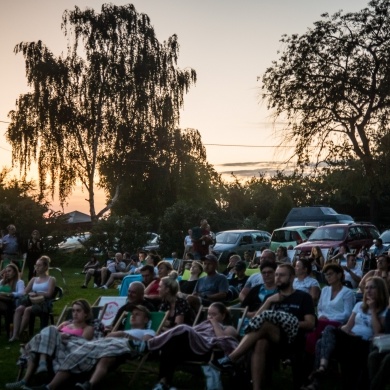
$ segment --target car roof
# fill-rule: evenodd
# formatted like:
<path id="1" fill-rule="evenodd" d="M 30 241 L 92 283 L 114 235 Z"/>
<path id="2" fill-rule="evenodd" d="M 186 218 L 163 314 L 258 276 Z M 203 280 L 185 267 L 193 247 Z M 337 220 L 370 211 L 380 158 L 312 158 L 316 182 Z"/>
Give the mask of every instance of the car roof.
<path id="1" fill-rule="evenodd" d="M 312 229 L 317 229 L 317 227 L 308 225 L 303 225 L 301 226 L 294 226 L 284 227 L 276 229 L 274 229 L 274 231 L 287 230 L 305 229 L 314 228 Z"/>
<path id="2" fill-rule="evenodd" d="M 259 232 L 263 232 L 268 233 L 267 231 L 261 230 L 252 230 L 240 229 L 236 229 L 234 230 L 227 230 L 218 232 L 217 234 L 224 233 L 246 233 Z"/>

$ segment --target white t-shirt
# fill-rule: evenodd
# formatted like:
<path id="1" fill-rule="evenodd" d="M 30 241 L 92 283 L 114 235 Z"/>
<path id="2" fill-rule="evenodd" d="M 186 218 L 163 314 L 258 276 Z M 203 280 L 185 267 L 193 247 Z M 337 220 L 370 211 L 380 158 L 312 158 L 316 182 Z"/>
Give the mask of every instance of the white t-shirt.
<path id="1" fill-rule="evenodd" d="M 368 340 L 373 337 L 374 333 L 372 326 L 372 317 L 370 309 L 365 313 L 363 312 L 361 307 L 363 302 L 358 302 L 353 309 L 353 313 L 356 313 L 355 322 L 351 332 L 358 336 L 362 337 L 364 340 Z M 385 309 L 379 316 L 380 318 L 385 317 L 386 313 Z"/>
<path id="2" fill-rule="evenodd" d="M 144 336 L 149 335 L 153 337 L 155 336 L 155 331 L 151 329 L 127 329 L 129 330 L 124 330 L 125 333 L 130 335 L 135 338 L 141 340 Z"/>
<path id="3" fill-rule="evenodd" d="M 258 273 L 252 274 L 248 279 L 244 287 L 247 288 L 253 288 L 253 287 L 261 284 L 264 283 L 263 278 L 261 273 L 260 272 Z"/>
<path id="4" fill-rule="evenodd" d="M 297 278 L 294 279 L 293 286 L 294 289 L 303 291 L 307 293 L 309 293 L 311 287 L 316 287 L 320 288 L 319 282 L 315 279 L 309 276 L 308 276 L 301 280 L 300 280 Z"/>
<path id="5" fill-rule="evenodd" d="M 354 280 L 350 274 L 350 273 L 344 270 L 345 281 L 349 281 L 351 284 L 353 288 L 357 288 L 359 283 Z M 361 278 L 363 274 L 361 267 L 362 266 L 357 266 L 354 268 L 350 270 L 359 277 Z"/>

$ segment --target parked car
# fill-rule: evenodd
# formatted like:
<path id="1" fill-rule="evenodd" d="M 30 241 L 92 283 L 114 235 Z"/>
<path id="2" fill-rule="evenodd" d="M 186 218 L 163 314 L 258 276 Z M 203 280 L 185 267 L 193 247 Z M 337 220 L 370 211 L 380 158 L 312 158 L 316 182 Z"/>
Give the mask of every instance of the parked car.
<path id="1" fill-rule="evenodd" d="M 346 245 L 351 250 L 359 250 L 363 247 L 369 247 L 373 244 L 373 240 L 379 237 L 379 231 L 374 225 L 362 223 L 353 223 L 349 224 L 339 224 L 320 226 L 313 232 L 307 241 L 295 247 L 296 253 L 299 257 L 309 257 L 313 246 L 319 246 L 323 250 L 327 252 L 328 256 L 337 254 L 338 251 L 341 245 Z"/>
<path id="2" fill-rule="evenodd" d="M 85 244 L 88 239 L 89 239 L 91 235 L 89 232 L 84 232 L 86 233 L 81 233 L 67 238 L 62 242 L 58 244 L 58 250 L 64 253 L 71 253 L 77 250 L 86 250 L 88 249 Z"/>
<path id="3" fill-rule="evenodd" d="M 228 230 L 216 234 L 216 243 L 214 246 L 213 251 L 222 262 L 226 262 L 232 253 L 236 253 L 242 257 L 243 257 L 245 251 L 250 251 L 252 254 L 264 247 L 269 248 L 270 244 L 271 235 L 269 232 L 257 230 Z"/>
<path id="4" fill-rule="evenodd" d="M 382 239 L 382 245 L 390 249 L 390 229 L 388 230 L 383 231 L 379 237 L 380 238 Z M 373 253 L 375 246 L 374 244 L 370 247 L 369 252 L 372 253 Z"/>
<path id="5" fill-rule="evenodd" d="M 333 208 L 321 206 L 311 206 L 309 207 L 296 207 L 291 209 L 284 222 L 282 226 L 284 227 L 293 226 L 312 226 L 316 227 L 329 224 L 344 223 L 353 223 L 354 221 L 352 217 L 348 215 L 342 214 L 338 214 Z"/>
<path id="6" fill-rule="evenodd" d="M 294 247 L 306 241 L 309 237 L 316 229 L 315 227 L 307 226 L 295 226 L 291 227 L 287 227 L 276 229 L 272 232 L 270 248 L 274 252 L 280 246 L 285 246 L 287 249 L 290 245 Z"/>

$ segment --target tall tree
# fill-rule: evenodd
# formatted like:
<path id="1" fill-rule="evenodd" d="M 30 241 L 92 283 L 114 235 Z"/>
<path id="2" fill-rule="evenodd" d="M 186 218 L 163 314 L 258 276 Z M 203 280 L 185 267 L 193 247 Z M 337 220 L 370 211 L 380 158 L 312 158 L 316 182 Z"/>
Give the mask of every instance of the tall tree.
<path id="1" fill-rule="evenodd" d="M 315 158 L 322 160 L 347 160 L 351 158 L 360 158 L 364 168 L 364 179 L 368 182 L 370 193 L 371 220 L 376 221 L 378 216 L 378 195 L 381 183 L 378 179 L 378 149 L 383 137 L 388 131 L 390 108 L 390 0 L 372 0 L 367 8 L 355 13 L 345 13 L 339 12 L 331 16 L 327 14 L 303 35 L 284 36 L 282 40 L 286 47 L 279 59 L 268 68 L 263 76 L 263 97 L 268 103 L 268 108 L 273 109 L 276 117 L 287 118 L 288 124 L 282 133 L 285 143 L 295 143 L 295 153 L 300 164 L 308 164 Z"/>
<path id="2" fill-rule="evenodd" d="M 10 112 L 11 123 L 6 134 L 13 148 L 13 160 L 19 162 L 22 168 L 28 169 L 32 160 L 38 160 L 40 187 L 42 191 L 46 188 L 48 178 L 53 196 L 57 185 L 60 199 L 63 203 L 79 179 L 88 193 L 89 210 L 93 220 L 98 218 L 114 204 L 118 196 L 127 166 L 158 147 L 159 136 L 176 128 L 179 120 L 179 110 L 183 103 L 184 94 L 196 80 L 196 74 L 192 69 L 180 70 L 177 66 L 179 47 L 176 34 L 161 44 L 157 39 L 148 15 L 137 13 L 133 5 L 117 6 L 105 3 L 98 14 L 92 9 L 81 10 L 77 7 L 72 11 L 65 11 L 63 15 L 62 28 L 68 40 L 66 55 L 55 57 L 42 42 L 20 43 L 15 48 L 16 53 L 21 52 L 25 59 L 27 80 L 32 90 L 18 99 L 16 110 Z M 106 207 L 97 213 L 95 209 L 94 191 L 97 184 L 101 185 L 110 197 Z"/>

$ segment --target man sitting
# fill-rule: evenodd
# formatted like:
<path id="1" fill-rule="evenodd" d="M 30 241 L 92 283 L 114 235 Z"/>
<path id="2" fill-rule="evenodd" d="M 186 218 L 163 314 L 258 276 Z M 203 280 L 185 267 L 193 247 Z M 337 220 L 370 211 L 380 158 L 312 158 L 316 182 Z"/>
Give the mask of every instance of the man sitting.
<path id="1" fill-rule="evenodd" d="M 217 272 L 218 260 L 215 255 L 205 255 L 204 266 L 204 271 L 207 275 L 204 277 L 199 279 L 192 294 L 187 297 L 188 302 L 196 313 L 199 309 L 200 305 L 206 306 L 210 306 L 211 303 L 218 301 L 222 302 L 226 300 L 229 287 L 228 279 L 224 275 Z"/>
<path id="2" fill-rule="evenodd" d="M 93 373 L 89 381 L 82 383 L 77 383 L 76 388 L 87 390 L 96 386 L 112 368 L 112 367 L 120 362 L 119 358 L 127 354 L 131 354 L 136 349 L 142 348 L 143 342 L 151 338 L 156 334 L 153 330 L 146 328 L 151 316 L 150 312 L 144 306 L 138 305 L 132 308 L 132 312 L 130 320 L 131 325 L 131 329 L 124 331 L 111 333 L 106 338 L 85 343 L 73 352 L 69 354 L 52 380 L 48 385 L 44 385 L 36 389 L 49 390 L 54 390 L 63 387 L 64 383 L 70 379 L 73 374 L 78 374 L 88 372 L 94 369 Z"/>
<path id="3" fill-rule="evenodd" d="M 275 274 L 275 283 L 279 292 L 273 295 L 269 296 L 249 324 L 246 334 L 236 349 L 230 354 L 222 358 L 213 360 L 210 364 L 215 368 L 221 370 L 230 370 L 241 356 L 252 350 L 251 366 L 253 389 L 262 388 L 266 373 L 266 362 L 269 358 L 269 354 L 275 349 L 275 345 L 279 346 L 281 350 L 295 353 L 298 358 L 303 352 L 303 336 L 305 332 L 313 330 L 315 323 L 315 312 L 313 300 L 308 293 L 293 289 L 293 283 L 295 276 L 294 268 L 289 264 L 282 264 L 277 267 Z M 297 360 L 293 365 L 294 383 L 303 382 L 303 364 Z"/>

